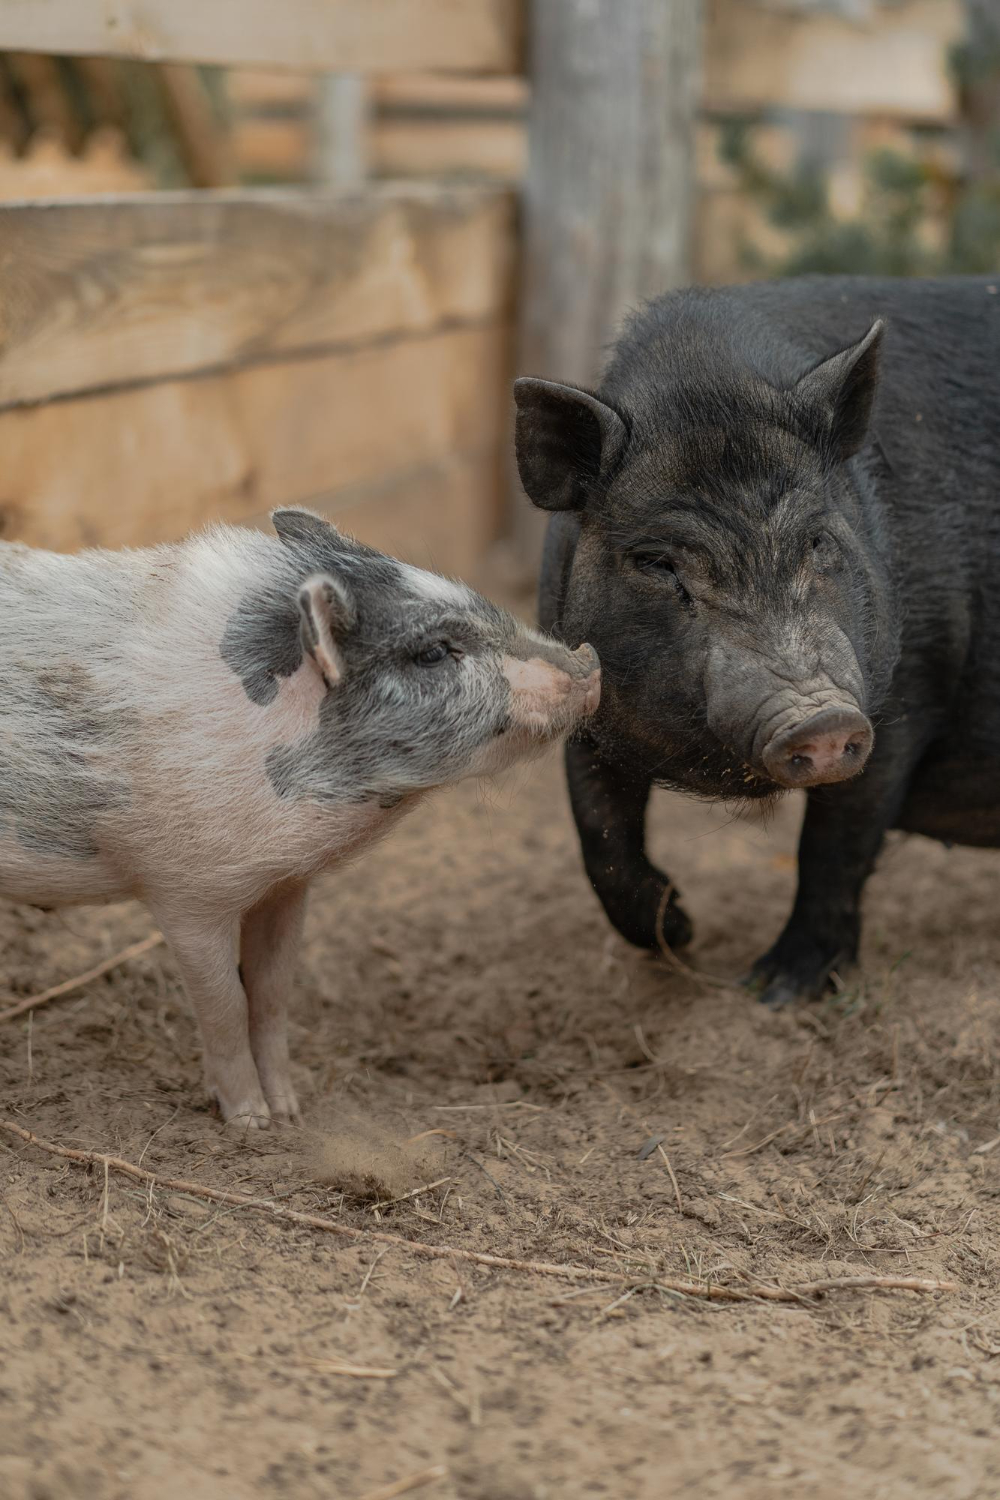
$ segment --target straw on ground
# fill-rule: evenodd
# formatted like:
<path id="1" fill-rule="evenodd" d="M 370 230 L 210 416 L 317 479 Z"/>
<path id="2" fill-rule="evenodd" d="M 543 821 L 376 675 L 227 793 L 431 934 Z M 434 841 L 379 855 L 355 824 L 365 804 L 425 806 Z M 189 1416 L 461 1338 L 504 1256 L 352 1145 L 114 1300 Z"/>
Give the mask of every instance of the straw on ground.
<path id="1" fill-rule="evenodd" d="M 109 1171 L 125 1175 L 162 1191 L 185 1194 L 262 1213 L 305 1227 L 357 1241 L 382 1243 L 428 1258 L 465 1261 L 493 1269 L 507 1269 L 542 1275 L 628 1286 L 638 1278 L 594 1267 L 527 1260 L 417 1241 L 382 1231 L 355 1228 L 318 1215 L 304 1213 L 267 1200 L 182 1179 L 163 1178 L 124 1159 L 95 1151 L 79 1150 L 47 1141 L 11 1120 L 0 1120 L 0 1128 L 31 1146 L 82 1166 L 101 1168 L 106 1184 Z M 748 1282 L 742 1286 L 661 1276 L 641 1278 L 648 1287 L 704 1300 L 802 1302 L 812 1297 L 831 1293 L 870 1290 L 903 1290 L 919 1293 L 951 1292 L 958 1289 L 955 1282 L 926 1278 L 868 1274 L 828 1278 L 786 1286 Z"/>

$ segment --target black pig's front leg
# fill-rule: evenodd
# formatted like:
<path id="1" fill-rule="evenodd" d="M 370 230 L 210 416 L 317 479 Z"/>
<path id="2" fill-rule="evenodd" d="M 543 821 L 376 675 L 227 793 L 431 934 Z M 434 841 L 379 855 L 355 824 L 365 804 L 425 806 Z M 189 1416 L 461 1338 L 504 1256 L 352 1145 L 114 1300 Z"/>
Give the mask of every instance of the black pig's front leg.
<path id="1" fill-rule="evenodd" d="M 658 950 L 657 921 L 664 894 L 673 884 L 645 855 L 645 815 L 652 783 L 640 772 L 624 772 L 606 762 L 592 744 L 582 739 L 567 744 L 566 763 L 571 803 L 580 839 L 586 872 L 612 924 L 629 942 L 642 947 Z M 691 926 L 672 889 L 662 914 L 662 935 L 669 948 L 681 947 L 691 939 Z"/>
<path id="2" fill-rule="evenodd" d="M 762 1002 L 776 1009 L 795 1000 L 819 998 L 828 986 L 833 972 L 856 961 L 861 931 L 860 905 L 863 887 L 874 866 L 887 829 L 894 826 L 915 764 L 929 735 L 917 735 L 911 723 L 895 733 L 883 730 L 881 750 L 857 780 L 809 792 L 798 852 L 799 880 L 795 903 L 785 929 L 773 947 L 755 964 L 749 977 Z"/>

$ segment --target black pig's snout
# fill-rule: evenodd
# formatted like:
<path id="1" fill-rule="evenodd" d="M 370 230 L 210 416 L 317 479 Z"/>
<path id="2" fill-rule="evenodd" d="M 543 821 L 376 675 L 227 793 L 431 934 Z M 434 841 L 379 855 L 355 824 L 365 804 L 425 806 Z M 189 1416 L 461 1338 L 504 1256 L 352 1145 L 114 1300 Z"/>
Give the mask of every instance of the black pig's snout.
<path id="1" fill-rule="evenodd" d="M 780 785 L 792 788 L 813 786 L 847 780 L 862 770 L 870 754 L 874 738 L 871 722 L 858 710 L 833 708 L 824 710 L 802 723 L 794 724 L 774 737 L 763 750 L 762 757 L 767 773 Z"/>

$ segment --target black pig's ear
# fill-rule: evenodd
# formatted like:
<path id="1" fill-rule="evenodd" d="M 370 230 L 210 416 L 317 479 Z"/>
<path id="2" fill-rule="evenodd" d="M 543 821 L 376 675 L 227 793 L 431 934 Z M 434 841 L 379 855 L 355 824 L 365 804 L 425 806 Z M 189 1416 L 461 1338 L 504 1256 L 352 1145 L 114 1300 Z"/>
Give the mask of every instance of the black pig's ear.
<path id="1" fill-rule="evenodd" d="M 343 660 L 337 642 L 356 625 L 356 612 L 350 594 L 342 582 L 328 574 L 314 574 L 301 585 L 298 596 L 301 641 L 304 650 L 329 687 L 335 686 L 343 674 Z"/>
<path id="2" fill-rule="evenodd" d="M 866 436 L 877 386 L 879 355 L 884 323 L 878 318 L 861 340 L 827 359 L 798 381 L 793 394 L 822 424 L 833 455 L 840 461 L 859 451 Z"/>
<path id="3" fill-rule="evenodd" d="M 542 510 L 555 511 L 579 508 L 585 496 L 582 481 L 597 479 L 622 454 L 628 433 L 620 415 L 593 395 L 581 389 L 541 379 L 523 377 L 513 383 L 516 406 L 515 451 L 521 483 L 530 500 Z"/>

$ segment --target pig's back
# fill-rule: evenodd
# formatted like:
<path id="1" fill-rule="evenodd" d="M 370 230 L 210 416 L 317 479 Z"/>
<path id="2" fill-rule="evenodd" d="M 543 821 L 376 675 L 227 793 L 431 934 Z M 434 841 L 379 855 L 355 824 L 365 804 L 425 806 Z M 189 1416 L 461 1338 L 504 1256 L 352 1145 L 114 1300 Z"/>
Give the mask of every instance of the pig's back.
<path id="1" fill-rule="evenodd" d="M 895 469 L 916 477 L 926 468 L 935 470 L 937 497 L 943 484 L 960 505 L 970 498 L 966 485 L 1000 477 L 1000 451 L 995 416 L 1000 400 L 1000 278 L 959 277 L 919 279 L 816 276 L 667 294 L 639 313 L 626 328 L 601 388 L 609 397 L 625 399 L 642 384 L 677 386 L 694 379 L 713 383 L 756 372 L 780 388 L 788 388 L 819 361 L 862 337 L 877 317 L 887 321 L 872 431 Z"/>
<path id="2" fill-rule="evenodd" d="M 1000 454 L 995 415 L 1000 404 L 1000 278 L 970 277 L 923 279 L 810 277 L 738 288 L 729 293 L 753 319 L 762 317 L 778 337 L 761 343 L 762 357 L 772 364 L 776 378 L 795 379 L 817 358 L 826 356 L 862 335 L 878 316 L 888 322 L 880 362 L 880 379 L 873 428 L 891 461 L 915 472 L 921 463 L 933 463 L 947 484 L 950 475 L 974 477 L 978 465 L 994 481 L 1000 474 Z M 786 350 L 801 350 L 806 360 L 798 367 L 789 362 Z"/>
<path id="3" fill-rule="evenodd" d="M 133 619 L 135 572 L 126 555 L 91 553 L 75 557 L 36 551 L 16 544 L 0 543 L 0 679 L 4 685 L 0 712 L 0 890 L 11 896 L 52 902 L 115 895 L 118 878 L 102 847 L 100 830 L 128 798 L 127 778 L 123 771 L 137 722 L 122 684 L 121 646 Z"/>
<path id="4" fill-rule="evenodd" d="M 971 606 L 1000 621 L 1000 596 L 992 582 L 1000 557 L 1000 350 L 1000 278 L 963 277 L 919 279 L 816 276 L 667 294 L 637 314 L 626 328 L 600 390 L 614 404 L 650 403 L 650 393 L 701 383 L 739 394 L 742 380 L 757 373 L 779 388 L 789 388 L 819 361 L 862 337 L 877 317 L 887 320 L 878 389 L 864 463 L 876 467 L 880 498 L 893 518 L 898 560 L 914 599 L 940 594 L 981 595 Z"/>

